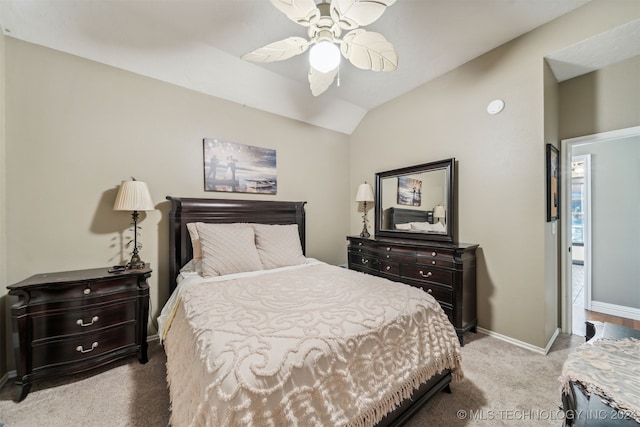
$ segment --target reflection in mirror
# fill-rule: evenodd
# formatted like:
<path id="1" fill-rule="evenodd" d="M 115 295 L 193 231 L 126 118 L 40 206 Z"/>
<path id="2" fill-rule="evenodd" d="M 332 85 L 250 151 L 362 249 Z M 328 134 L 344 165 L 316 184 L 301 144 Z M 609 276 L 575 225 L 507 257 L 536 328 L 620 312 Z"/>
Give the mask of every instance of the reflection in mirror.
<path id="1" fill-rule="evenodd" d="M 435 240 L 454 241 L 453 232 L 452 215 L 454 211 L 453 202 L 453 182 L 455 159 L 449 159 L 443 161 L 435 162 L 376 174 L 376 235 L 391 237 L 416 238 L 427 240 Z"/>

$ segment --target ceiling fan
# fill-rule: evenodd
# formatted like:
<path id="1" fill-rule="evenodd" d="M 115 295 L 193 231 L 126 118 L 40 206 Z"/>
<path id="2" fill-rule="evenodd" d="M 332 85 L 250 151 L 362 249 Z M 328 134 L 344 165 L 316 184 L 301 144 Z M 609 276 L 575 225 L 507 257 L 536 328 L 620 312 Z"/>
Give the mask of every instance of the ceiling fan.
<path id="1" fill-rule="evenodd" d="M 398 64 L 398 55 L 393 45 L 381 34 L 358 28 L 371 24 L 381 16 L 388 6 L 394 4 L 396 0 L 331 0 L 330 4 L 324 0 L 317 6 L 314 0 L 271 0 L 272 4 L 294 22 L 308 28 L 308 40 L 301 37 L 290 37 L 267 45 L 242 56 L 243 60 L 255 62 L 271 62 L 285 60 L 309 50 L 310 66 L 308 77 L 312 94 L 318 96 L 330 87 L 338 73 L 340 58 L 340 53 L 359 69 L 378 71 L 394 71 Z M 343 30 L 349 31 L 341 37 Z"/>

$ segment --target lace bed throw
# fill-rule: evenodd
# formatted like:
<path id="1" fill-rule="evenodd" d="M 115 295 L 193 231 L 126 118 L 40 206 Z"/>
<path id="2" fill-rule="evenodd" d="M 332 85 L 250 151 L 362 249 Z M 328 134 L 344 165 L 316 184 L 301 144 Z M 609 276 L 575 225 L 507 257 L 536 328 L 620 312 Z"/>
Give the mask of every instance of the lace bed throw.
<path id="1" fill-rule="evenodd" d="M 570 389 L 570 382 L 578 382 L 589 392 L 600 396 L 607 405 L 621 412 L 640 423 L 640 341 L 632 337 L 619 340 L 607 339 L 600 339 L 583 344 L 572 352 L 565 363 L 563 369 L 563 373 L 560 379 L 563 385 L 563 391 L 568 393 Z"/>
<path id="2" fill-rule="evenodd" d="M 316 264 L 286 271 L 269 272 L 256 277 L 244 277 L 226 281 L 202 282 L 184 291 L 166 336 L 167 372 L 172 406 L 171 425 L 180 426 L 373 426 L 425 381 L 446 369 L 451 369 L 455 381 L 462 378 L 460 347 L 455 331 L 441 307 L 430 295 L 417 288 L 326 264 Z"/>

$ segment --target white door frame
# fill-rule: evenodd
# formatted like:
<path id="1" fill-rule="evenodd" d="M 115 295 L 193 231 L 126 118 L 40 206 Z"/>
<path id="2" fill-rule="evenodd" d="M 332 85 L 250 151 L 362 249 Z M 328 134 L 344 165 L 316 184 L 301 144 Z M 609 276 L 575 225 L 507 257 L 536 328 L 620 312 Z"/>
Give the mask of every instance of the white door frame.
<path id="1" fill-rule="evenodd" d="M 572 333 L 572 302 L 571 287 L 572 275 L 571 271 L 572 265 L 572 259 L 570 251 L 571 243 L 571 181 L 570 177 L 571 173 L 571 148 L 580 145 L 610 141 L 640 135 L 640 126 L 639 126 L 568 139 L 561 140 L 560 158 L 561 160 L 561 211 L 560 218 L 562 226 L 561 241 L 561 298 L 562 308 L 561 319 L 563 332 L 568 333 Z"/>

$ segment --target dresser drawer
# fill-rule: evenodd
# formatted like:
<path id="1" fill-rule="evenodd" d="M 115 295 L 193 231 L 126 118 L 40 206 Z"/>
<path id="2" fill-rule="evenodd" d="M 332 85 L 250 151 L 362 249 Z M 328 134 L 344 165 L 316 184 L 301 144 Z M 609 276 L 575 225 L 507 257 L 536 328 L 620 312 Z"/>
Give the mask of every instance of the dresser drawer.
<path id="1" fill-rule="evenodd" d="M 354 242 L 349 245 L 348 250 L 350 252 L 356 254 L 366 254 L 375 255 L 376 253 L 376 247 L 372 245 L 366 245 L 361 242 Z"/>
<path id="2" fill-rule="evenodd" d="M 135 320 L 123 325 L 96 332 L 76 336 L 76 337 L 50 341 L 45 344 L 38 345 L 34 345 L 32 354 L 33 370 L 36 371 L 40 368 L 45 368 L 54 364 L 77 362 L 104 354 L 124 347 L 136 345 L 135 328 Z"/>
<path id="3" fill-rule="evenodd" d="M 349 253 L 349 264 L 350 268 L 353 268 L 361 271 L 366 270 L 378 271 L 378 261 L 373 255 L 365 254 L 353 253 Z"/>
<path id="4" fill-rule="evenodd" d="M 419 288 L 430 294 L 432 296 L 440 303 L 453 304 L 453 292 L 451 288 L 444 286 L 440 286 L 435 284 L 421 283 L 411 283 L 412 286 Z"/>
<path id="5" fill-rule="evenodd" d="M 416 251 L 406 248 L 388 245 L 380 245 L 378 251 L 379 257 L 383 260 L 393 260 L 407 262 L 416 262 Z"/>
<path id="6" fill-rule="evenodd" d="M 54 338 L 66 335 L 78 334 L 90 332 L 129 321 L 135 321 L 136 317 L 136 299 L 132 299 L 128 302 L 124 303 L 103 304 L 90 306 L 79 310 L 67 311 L 61 311 L 55 314 L 41 315 L 34 315 L 32 318 L 32 340 L 36 341 L 49 338 Z"/>
<path id="7" fill-rule="evenodd" d="M 453 284 L 453 271 L 445 269 L 437 268 L 423 265 L 407 264 L 401 264 L 400 269 L 400 275 L 404 278 L 422 282 L 434 282 L 440 284 L 446 285 L 451 287 Z"/>
<path id="8" fill-rule="evenodd" d="M 386 275 L 399 276 L 400 272 L 400 270 L 399 263 L 394 261 L 388 261 L 382 260 L 379 264 L 379 271 L 384 274 Z"/>
<path id="9" fill-rule="evenodd" d="M 421 248 L 417 253 L 417 258 L 416 262 L 419 264 L 452 268 L 454 267 L 454 255 L 453 251 L 437 248 Z"/>

